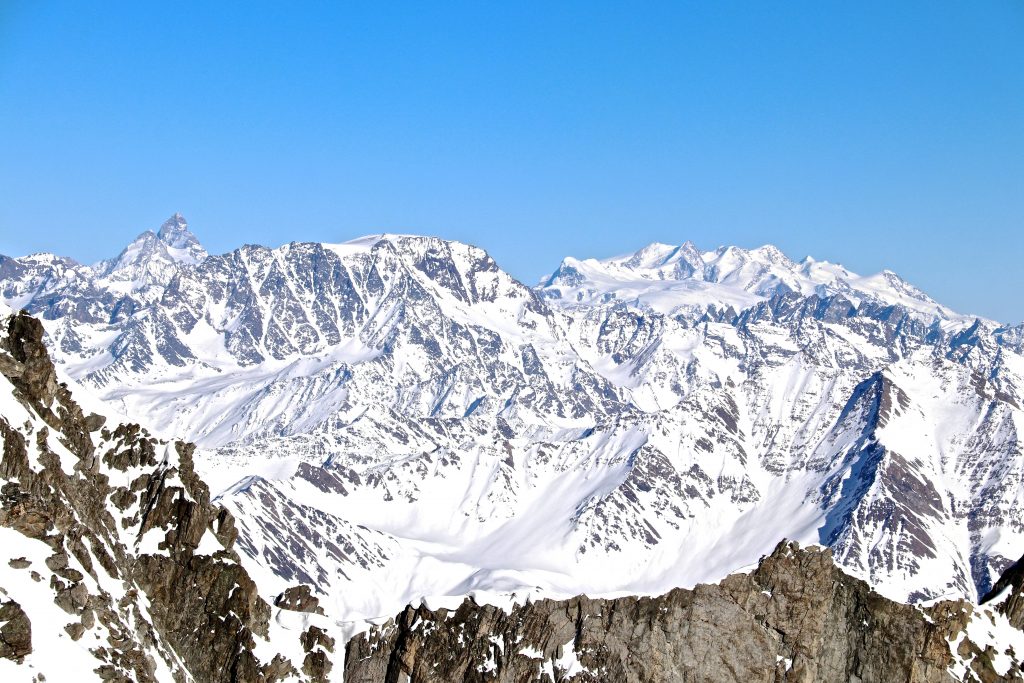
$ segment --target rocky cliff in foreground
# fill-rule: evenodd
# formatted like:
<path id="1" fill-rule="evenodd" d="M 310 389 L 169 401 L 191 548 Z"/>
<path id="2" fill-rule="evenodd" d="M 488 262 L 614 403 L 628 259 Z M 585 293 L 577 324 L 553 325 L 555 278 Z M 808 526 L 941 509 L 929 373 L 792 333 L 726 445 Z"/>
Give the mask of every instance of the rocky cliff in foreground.
<path id="1" fill-rule="evenodd" d="M 322 680 L 331 663 L 314 633 L 274 631 L 273 608 L 264 601 L 232 548 L 237 533 L 230 513 L 211 503 L 208 488 L 193 471 L 193 445 L 155 440 L 136 424 L 116 424 L 96 413 L 86 414 L 57 376 L 42 342 L 43 326 L 25 314 L 4 319 L 0 331 L 0 592 L 0 681 L 274 681 L 286 678 Z"/>
<path id="2" fill-rule="evenodd" d="M 352 640 L 347 647 L 345 669 L 347 683 L 486 681 L 550 681 L 655 683 L 711 681 L 734 682 L 875 682 L 1024 681 L 1019 663 L 1024 651 L 1024 634 L 1009 625 L 1000 604 L 993 610 L 962 601 L 943 601 L 924 608 L 890 601 L 835 567 L 830 551 L 783 542 L 749 574 L 734 574 L 720 583 L 643 598 L 546 600 L 507 607 L 480 605 L 468 599 L 455 610 L 409 607 L 396 618 Z M 1018 580 L 1010 592 L 1016 597 L 1021 590 Z"/>

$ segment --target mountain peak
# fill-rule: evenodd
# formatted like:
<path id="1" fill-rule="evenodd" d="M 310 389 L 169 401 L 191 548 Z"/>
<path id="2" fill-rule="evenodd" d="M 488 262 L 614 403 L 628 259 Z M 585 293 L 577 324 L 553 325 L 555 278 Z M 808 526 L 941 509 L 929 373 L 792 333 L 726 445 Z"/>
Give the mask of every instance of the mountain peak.
<path id="1" fill-rule="evenodd" d="M 623 261 L 623 265 L 631 269 L 650 269 L 659 267 L 663 265 L 675 255 L 679 250 L 678 246 L 658 242 L 654 242 L 642 248 L 636 252 L 627 260 Z"/>
<path id="2" fill-rule="evenodd" d="M 784 265 L 788 267 L 793 265 L 792 260 L 787 257 L 779 248 L 772 244 L 766 244 L 749 251 L 768 261 L 777 264 Z"/>
<path id="3" fill-rule="evenodd" d="M 574 305 L 587 301 L 591 303 L 618 300 L 628 290 L 630 299 L 646 305 L 656 306 L 667 312 L 678 306 L 734 305 L 742 308 L 780 293 L 794 292 L 804 296 L 815 294 L 825 296 L 841 292 L 885 304 L 899 304 L 929 322 L 935 317 L 945 320 L 963 320 L 962 316 L 940 305 L 921 291 L 891 271 L 886 271 L 870 276 L 861 276 L 840 265 L 808 256 L 798 264 L 772 243 L 750 249 L 726 244 L 710 251 L 700 251 L 690 241 L 676 246 L 654 242 L 631 254 L 601 260 L 563 261 L 560 268 L 542 281 L 541 288 L 552 288 L 545 295 L 556 300 L 568 296 Z"/>
<path id="4" fill-rule="evenodd" d="M 187 221 L 182 214 L 176 212 L 162 224 L 157 234 L 158 239 L 170 248 L 192 251 L 197 249 L 205 253 L 195 235 L 189 230 Z"/>
<path id="5" fill-rule="evenodd" d="M 141 283 L 165 282 L 178 264 L 194 265 L 204 260 L 208 255 L 193 233 L 189 231 L 187 221 L 180 213 L 176 213 L 163 223 L 157 233 L 147 229 L 128 245 L 116 258 L 100 262 L 93 267 L 100 276 Z"/>

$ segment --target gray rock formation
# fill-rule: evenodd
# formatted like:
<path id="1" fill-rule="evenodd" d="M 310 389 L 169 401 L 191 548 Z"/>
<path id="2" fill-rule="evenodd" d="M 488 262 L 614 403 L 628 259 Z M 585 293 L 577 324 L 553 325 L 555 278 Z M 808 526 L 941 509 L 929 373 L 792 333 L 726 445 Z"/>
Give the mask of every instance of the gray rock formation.
<path id="1" fill-rule="evenodd" d="M 994 604 L 1016 629 L 1024 629 L 1024 556 L 1007 569 L 993 587 L 991 591 L 982 598 L 981 604 Z"/>
<path id="2" fill-rule="evenodd" d="M 626 683 L 707 682 L 822 683 L 874 682 L 943 683 L 962 679 L 987 682 L 1024 680 L 1019 664 L 997 662 L 999 652 L 962 637 L 978 608 L 964 601 L 944 601 L 924 609 L 888 600 L 837 568 L 826 549 L 800 549 L 796 544 L 782 543 L 749 574 L 735 574 L 715 585 L 699 585 L 692 590 L 677 589 L 658 597 L 603 599 L 542 600 L 505 609 L 468 600 L 454 610 L 409 607 L 394 619 L 350 641 L 346 652 L 345 679 L 348 683 L 491 681 L 614 681 Z"/>

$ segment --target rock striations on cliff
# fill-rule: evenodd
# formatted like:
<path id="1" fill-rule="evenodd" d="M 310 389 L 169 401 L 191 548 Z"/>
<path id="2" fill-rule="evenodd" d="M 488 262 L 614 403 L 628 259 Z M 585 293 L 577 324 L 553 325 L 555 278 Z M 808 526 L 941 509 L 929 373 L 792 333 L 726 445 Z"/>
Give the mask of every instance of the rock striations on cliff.
<path id="1" fill-rule="evenodd" d="M 605 261 L 567 259 L 535 288 L 517 281 L 480 248 L 430 237 L 379 234 L 340 244 L 294 243 L 273 248 L 252 245 L 210 256 L 178 214 L 108 260 L 89 266 L 49 254 L 0 259 L 0 301 L 41 317 L 45 332 L 21 315 L 17 334 L 2 334 L 0 412 L 4 418 L 3 539 L 10 561 L 0 567 L 0 665 L 40 666 L 39 651 L 80 653 L 110 676 L 209 679 L 281 676 L 338 679 L 336 652 L 352 631 L 429 597 L 517 593 L 550 598 L 664 594 L 676 587 L 713 582 L 769 553 L 782 537 L 829 547 L 838 566 L 892 600 L 928 606 L 991 594 L 991 606 L 970 616 L 953 641 L 951 676 L 986 675 L 968 643 L 1010 642 L 1024 617 L 1018 581 L 1005 574 L 1024 546 L 1024 328 L 957 314 L 889 271 L 866 277 L 812 258 L 794 262 L 774 247 L 700 249 L 657 244 Z M 59 375 L 103 401 L 76 410 L 41 349 L 40 336 L 53 355 Z M 989 657 L 997 677 L 1013 674 L 1008 643 Z M 83 592 L 100 600 L 114 616 L 101 620 Z"/>

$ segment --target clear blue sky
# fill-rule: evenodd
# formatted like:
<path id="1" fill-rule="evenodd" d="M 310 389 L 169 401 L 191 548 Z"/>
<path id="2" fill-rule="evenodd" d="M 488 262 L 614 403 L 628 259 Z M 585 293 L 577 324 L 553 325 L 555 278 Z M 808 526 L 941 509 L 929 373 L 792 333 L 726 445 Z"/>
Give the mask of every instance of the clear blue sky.
<path id="1" fill-rule="evenodd" d="M 225 251 L 245 242 L 275 245 L 294 240 L 337 241 L 384 230 L 434 234 L 481 245 L 514 275 L 532 283 L 565 255 L 602 257 L 636 249 L 647 242 L 692 240 L 700 246 L 776 244 L 793 257 L 828 258 L 864 273 L 890 267 L 953 308 L 1017 323 L 1024 312 L 1024 1 L 977 2 L 367 3 L 3 2 L 0 8 L 0 254 L 50 250 L 88 262 L 114 254 L 134 235 L 180 210 L 210 251 Z"/>

